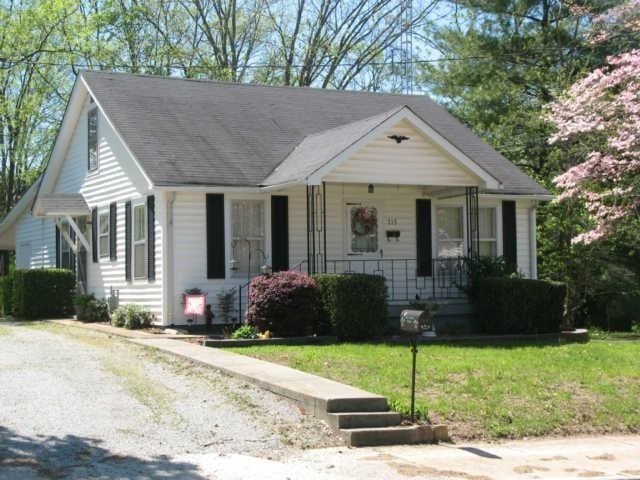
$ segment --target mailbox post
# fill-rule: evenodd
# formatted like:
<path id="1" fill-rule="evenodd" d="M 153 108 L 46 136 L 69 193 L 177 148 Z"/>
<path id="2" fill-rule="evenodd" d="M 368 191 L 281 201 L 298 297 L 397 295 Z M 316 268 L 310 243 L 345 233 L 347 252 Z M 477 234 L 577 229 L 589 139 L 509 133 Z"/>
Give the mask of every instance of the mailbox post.
<path id="1" fill-rule="evenodd" d="M 418 340 L 423 331 L 430 330 L 433 324 L 433 318 L 439 307 L 437 304 L 433 303 L 423 310 L 404 310 L 401 312 L 400 323 L 400 329 L 408 334 L 411 348 L 412 356 L 411 391 L 411 422 L 415 424 L 415 392 L 416 364 L 418 348 Z"/>

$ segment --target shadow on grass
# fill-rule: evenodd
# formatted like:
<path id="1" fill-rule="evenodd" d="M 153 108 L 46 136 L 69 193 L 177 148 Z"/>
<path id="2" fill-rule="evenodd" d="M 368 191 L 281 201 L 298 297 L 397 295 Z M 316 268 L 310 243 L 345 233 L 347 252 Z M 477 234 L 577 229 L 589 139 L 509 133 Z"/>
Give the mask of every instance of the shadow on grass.
<path id="1" fill-rule="evenodd" d="M 0 425 L 0 479 L 35 478 L 53 479 L 68 478 L 123 478 L 138 480 L 153 478 L 195 480 L 205 479 L 199 473 L 196 465 L 186 462 L 173 462 L 167 457 L 140 458 L 128 455 L 120 455 L 99 446 L 101 441 L 96 439 L 69 435 L 63 437 L 39 435 L 32 437 L 21 435 Z"/>
<path id="2" fill-rule="evenodd" d="M 568 342 L 555 338 L 552 339 L 543 337 L 527 339 L 514 339 L 484 338 L 480 337 L 472 339 L 459 339 L 443 338 L 418 344 L 419 349 L 427 349 L 431 347 L 463 348 L 494 349 L 514 349 L 528 347 L 540 348 L 557 347 L 577 342 Z M 381 346 L 381 345 L 400 348 L 409 347 L 409 340 L 404 338 L 391 340 L 387 339 L 382 339 L 378 341 L 360 341 L 342 342 L 342 344 Z"/>

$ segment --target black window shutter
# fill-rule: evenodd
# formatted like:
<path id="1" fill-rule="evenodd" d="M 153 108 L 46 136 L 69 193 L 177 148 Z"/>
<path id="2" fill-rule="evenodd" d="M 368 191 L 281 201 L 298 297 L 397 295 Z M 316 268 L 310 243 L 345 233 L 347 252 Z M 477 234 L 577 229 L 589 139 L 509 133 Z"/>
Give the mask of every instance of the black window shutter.
<path id="1" fill-rule="evenodd" d="M 288 213 L 288 196 L 271 196 L 271 232 L 272 266 L 273 271 L 283 271 L 289 269 L 289 236 Z"/>
<path id="2" fill-rule="evenodd" d="M 516 205 L 515 201 L 503 201 L 502 204 L 503 240 L 503 256 L 509 268 L 515 272 L 517 269 L 517 248 L 516 225 Z"/>
<path id="3" fill-rule="evenodd" d="M 155 280 L 155 197 L 151 195 L 147 197 L 147 246 L 148 250 L 147 255 L 147 276 L 149 280 Z"/>
<path id="4" fill-rule="evenodd" d="M 417 276 L 432 276 L 432 230 L 431 207 L 431 200 L 425 199 L 416 199 L 416 242 Z"/>
<path id="5" fill-rule="evenodd" d="M 61 261 L 60 263 L 61 255 L 61 235 L 59 229 L 57 225 L 55 225 L 55 264 L 56 268 L 60 268 L 61 266 Z"/>
<path id="6" fill-rule="evenodd" d="M 117 260 L 117 202 L 110 203 L 110 212 L 109 217 L 110 221 L 109 234 L 110 256 L 111 261 Z"/>
<path id="7" fill-rule="evenodd" d="M 96 206 L 92 210 L 92 258 L 94 264 L 98 262 L 98 213 Z"/>
<path id="8" fill-rule="evenodd" d="M 206 224 L 207 246 L 207 278 L 225 278 L 225 242 L 224 207 L 224 194 L 206 194 Z"/>
<path id="9" fill-rule="evenodd" d="M 132 266 L 131 262 L 132 258 L 132 240 L 131 215 L 132 217 L 131 201 L 127 201 L 125 204 L 125 279 L 129 282 L 132 278 Z"/>

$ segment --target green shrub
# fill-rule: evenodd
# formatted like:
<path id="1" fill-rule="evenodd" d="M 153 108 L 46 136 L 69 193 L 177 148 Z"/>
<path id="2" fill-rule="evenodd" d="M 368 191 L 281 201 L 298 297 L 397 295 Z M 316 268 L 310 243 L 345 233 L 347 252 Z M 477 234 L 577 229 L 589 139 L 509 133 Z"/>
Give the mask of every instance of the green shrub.
<path id="1" fill-rule="evenodd" d="M 631 294 L 630 295 L 620 294 L 611 297 L 606 307 L 606 323 L 605 328 L 610 331 L 631 331 L 634 324 L 640 324 L 640 296 Z"/>
<path id="2" fill-rule="evenodd" d="M 12 304 L 13 315 L 18 318 L 25 319 L 49 318 L 72 315 L 73 311 L 73 298 L 76 282 L 74 273 L 69 270 L 61 269 L 32 269 L 30 270 L 17 270 L 13 273 Z"/>
<path id="3" fill-rule="evenodd" d="M 304 273 L 285 271 L 272 274 L 260 275 L 252 279 L 249 290 L 249 302 L 247 310 L 247 323 L 254 326 L 261 332 L 270 331 L 275 335 L 284 337 L 309 335 L 315 332 L 320 316 L 320 300 L 316 281 Z"/>
<path id="4" fill-rule="evenodd" d="M 2 316 L 12 315 L 12 304 L 13 274 L 8 274 L 0 278 L 0 307 L 2 310 Z"/>
<path id="5" fill-rule="evenodd" d="M 491 334 L 521 334 L 548 333 L 559 332 L 563 323 L 567 291 L 565 284 L 540 280 L 517 278 L 485 278 L 478 284 L 478 296 L 475 303 L 483 332 Z"/>
<path id="6" fill-rule="evenodd" d="M 237 329 L 232 333 L 231 338 L 236 339 L 254 339 L 258 338 L 258 332 L 254 326 L 250 325 L 243 325 Z"/>
<path id="7" fill-rule="evenodd" d="M 384 277 L 375 275 L 349 273 L 351 274 L 320 274 L 315 276 L 318 285 L 323 311 L 331 327 L 332 332 L 341 339 L 364 339 L 376 337 L 384 333 L 387 327 L 387 290 Z"/>
<path id="8" fill-rule="evenodd" d="M 513 272 L 513 267 L 509 265 L 504 257 L 482 256 L 474 258 L 465 258 L 465 260 L 469 274 L 469 284 L 462 287 L 473 301 L 477 298 L 479 285 L 484 278 L 512 278 L 522 276 Z"/>
<path id="9" fill-rule="evenodd" d="M 76 296 L 74 300 L 74 304 L 77 320 L 85 322 L 107 322 L 110 320 L 108 304 L 104 299 L 96 299 L 94 295 L 81 294 Z"/>
<path id="10" fill-rule="evenodd" d="M 116 327 L 120 327 L 128 329 L 139 329 L 149 327 L 155 319 L 155 316 L 148 310 L 138 305 L 132 304 L 127 304 L 116 309 L 111 316 L 111 324 Z"/>

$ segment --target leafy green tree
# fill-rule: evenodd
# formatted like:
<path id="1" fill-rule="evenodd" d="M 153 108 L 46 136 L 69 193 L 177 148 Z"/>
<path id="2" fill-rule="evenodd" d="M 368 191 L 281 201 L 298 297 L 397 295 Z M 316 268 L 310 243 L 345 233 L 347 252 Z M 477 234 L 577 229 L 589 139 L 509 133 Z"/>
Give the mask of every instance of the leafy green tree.
<path id="1" fill-rule="evenodd" d="M 444 21 L 432 23 L 425 35 L 431 48 L 440 55 L 440 60 L 421 66 L 420 81 L 459 118 L 466 123 L 503 154 L 547 184 L 550 174 L 561 170 L 555 163 L 551 147 L 546 143 L 552 128 L 541 116 L 542 108 L 573 83 L 579 74 L 592 66 L 598 60 L 592 48 L 585 43 L 585 33 L 592 13 L 582 8 L 570 7 L 570 2 L 559 0 L 459 0 L 449 3 L 453 8 Z"/>

